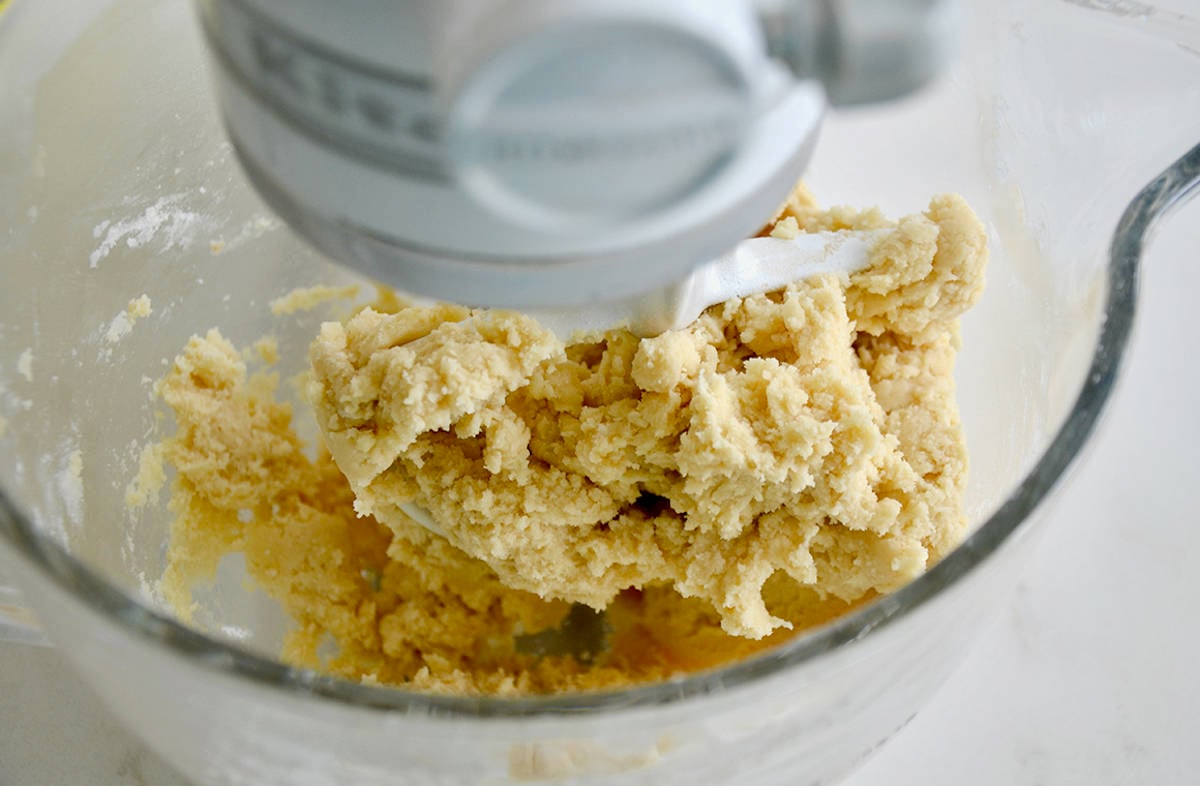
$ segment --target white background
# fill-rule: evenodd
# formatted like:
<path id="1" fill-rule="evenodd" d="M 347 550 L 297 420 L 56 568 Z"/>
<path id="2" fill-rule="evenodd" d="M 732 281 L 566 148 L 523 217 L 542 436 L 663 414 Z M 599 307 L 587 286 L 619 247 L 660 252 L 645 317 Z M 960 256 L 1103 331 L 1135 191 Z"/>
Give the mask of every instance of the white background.
<path id="1" fill-rule="evenodd" d="M 1098 436 L 1071 478 L 1037 552 L 997 618 L 985 630 L 969 658 L 921 714 L 848 781 L 848 786 L 1070 786 L 1182 785 L 1200 782 L 1200 554 L 1200 414 L 1196 411 L 1200 374 L 1195 324 L 1200 317 L 1200 203 L 1167 224 L 1148 257 L 1137 332 L 1118 393 Z M 51 650 L 0 644 L 0 786 L 183 786 L 184 781 L 119 727 Z"/>

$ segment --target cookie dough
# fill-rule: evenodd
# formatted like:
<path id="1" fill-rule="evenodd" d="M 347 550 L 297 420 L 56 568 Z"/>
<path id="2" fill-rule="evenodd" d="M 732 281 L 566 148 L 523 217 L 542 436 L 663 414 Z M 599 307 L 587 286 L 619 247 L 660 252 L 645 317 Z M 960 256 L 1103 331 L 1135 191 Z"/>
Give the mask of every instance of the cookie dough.
<path id="1" fill-rule="evenodd" d="M 768 610 L 761 589 L 776 572 L 820 594 L 852 602 L 871 592 L 889 592 L 908 582 L 959 540 L 964 524 L 960 502 L 967 457 L 954 402 L 952 371 L 959 317 L 979 293 L 986 250 L 984 229 L 961 197 L 936 198 L 924 214 L 903 219 L 877 248 L 868 267 L 844 280 L 830 274 L 795 283 L 781 292 L 736 299 L 710 308 L 691 326 L 642 341 L 623 329 L 565 347 L 533 320 L 519 314 L 439 306 L 407 308 L 390 315 L 367 308 L 344 323 L 326 323 L 310 352 L 314 374 L 308 391 L 327 445 L 354 492 L 356 509 L 398 530 L 412 525 L 402 505 L 413 502 L 428 511 L 451 544 L 490 566 L 506 586 L 603 610 L 625 588 L 662 584 L 712 605 L 728 633 L 757 639 L 791 623 Z M 781 236 L 812 229 L 858 229 L 887 225 L 877 213 L 809 211 L 786 217 L 772 231 Z"/>
<path id="2" fill-rule="evenodd" d="M 186 617 L 194 584 L 212 576 L 224 555 L 241 551 L 249 574 L 295 621 L 283 658 L 347 677 L 441 692 L 509 695 L 600 688 L 656 680 L 742 658 L 904 584 L 960 541 L 965 525 L 960 502 L 967 464 L 951 373 L 958 342 L 957 319 L 981 291 L 986 252 L 984 229 L 960 197 L 935 198 L 925 214 L 890 223 L 876 211 L 819 210 L 801 196 L 768 229 L 778 235 L 806 231 L 894 227 L 866 269 L 846 279 L 828 276 L 712 307 L 693 326 L 646 340 L 618 330 L 566 347 L 525 316 L 447 306 L 406 306 L 390 295 L 342 323 L 326 323 L 312 348 L 310 396 L 327 447 L 308 453 L 292 428 L 290 407 L 275 400 L 276 376 L 213 332 L 191 340 L 158 390 L 175 415 L 177 431 L 161 450 L 175 474 L 170 504 L 175 517 L 162 591 Z M 582 650 L 571 644 L 588 618 L 573 602 L 603 609 L 597 646 Z M 430 511 L 446 537 L 432 534 L 403 513 L 409 501 Z"/>

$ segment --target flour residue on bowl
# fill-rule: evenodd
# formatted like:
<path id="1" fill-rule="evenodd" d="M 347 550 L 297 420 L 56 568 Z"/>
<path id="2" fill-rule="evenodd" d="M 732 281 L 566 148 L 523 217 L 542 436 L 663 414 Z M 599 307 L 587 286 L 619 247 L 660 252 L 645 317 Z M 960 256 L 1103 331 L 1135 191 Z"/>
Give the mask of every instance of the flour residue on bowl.
<path id="1" fill-rule="evenodd" d="M 32 383 L 34 378 L 33 373 L 34 354 L 32 348 L 26 348 L 19 356 L 16 365 L 16 370 L 27 382 Z"/>
<path id="2" fill-rule="evenodd" d="M 101 242 L 89 255 L 89 268 L 93 269 L 121 243 L 130 248 L 145 246 L 157 238 L 161 243 L 161 251 L 187 248 L 194 242 L 198 234 L 209 222 L 202 213 L 187 208 L 182 204 L 189 194 L 181 192 L 160 197 L 135 216 L 123 219 L 106 219 L 95 225 L 92 235 Z"/>
<path id="3" fill-rule="evenodd" d="M 84 490 L 82 473 L 84 468 L 83 456 L 81 450 L 77 446 L 66 453 L 60 468 L 56 473 L 54 478 L 56 488 L 64 506 L 67 517 L 73 524 L 79 524 L 83 522 L 84 502 Z"/>
<path id="4" fill-rule="evenodd" d="M 280 297 L 271 300 L 269 306 L 272 314 L 276 316 L 288 315 L 299 312 L 311 310 L 327 302 L 340 299 L 353 299 L 359 294 L 359 286 L 353 285 L 337 287 L 325 285 L 312 286 L 294 289 Z"/>

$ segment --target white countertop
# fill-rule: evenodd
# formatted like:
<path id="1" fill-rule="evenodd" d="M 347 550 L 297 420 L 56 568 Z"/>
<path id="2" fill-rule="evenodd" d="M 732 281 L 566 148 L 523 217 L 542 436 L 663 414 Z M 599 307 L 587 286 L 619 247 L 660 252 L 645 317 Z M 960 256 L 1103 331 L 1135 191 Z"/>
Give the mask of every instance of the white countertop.
<path id="1" fill-rule="evenodd" d="M 852 777 L 847 786 L 1036 786 L 1127 786 L 1131 784 L 1186 784 L 1200 782 L 1200 682 L 1193 665 L 1200 640 L 1200 444 L 1196 389 L 1200 388 L 1200 356 L 1189 324 L 1200 283 L 1200 206 L 1195 204 L 1163 229 L 1146 268 L 1139 326 L 1118 395 L 1089 454 L 1070 480 L 1041 546 L 999 617 L 985 630 L 972 654 L 923 712 Z M 185 786 L 185 781 L 119 727 L 51 650 L 0 644 L 0 786 Z"/>

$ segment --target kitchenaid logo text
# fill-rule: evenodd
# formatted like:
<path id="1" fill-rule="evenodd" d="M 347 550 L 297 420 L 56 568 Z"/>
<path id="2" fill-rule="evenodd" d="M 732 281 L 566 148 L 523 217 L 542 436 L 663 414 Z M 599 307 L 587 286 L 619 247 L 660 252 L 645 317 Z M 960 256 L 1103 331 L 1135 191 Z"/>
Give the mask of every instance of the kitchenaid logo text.
<path id="1" fill-rule="evenodd" d="M 394 81 L 376 86 L 370 77 L 309 56 L 303 49 L 259 29 L 250 31 L 250 45 L 257 74 L 262 83 L 285 93 L 289 100 L 298 104 L 309 104 L 327 117 L 331 114 L 385 135 L 398 135 L 426 142 L 435 142 L 436 134 L 432 117 L 420 111 L 414 104 L 425 99 L 425 85 L 413 79 L 405 86 Z M 406 93 L 400 101 L 390 94 L 399 90 Z"/>
<path id="2" fill-rule="evenodd" d="M 291 33 L 239 0 L 217 0 L 205 22 L 211 45 L 227 73 L 252 99 L 258 110 L 275 115 L 293 128 L 327 148 L 409 176 L 439 181 L 446 179 L 428 82 L 421 76 L 400 73 L 363 62 Z M 229 116 L 232 131 L 236 134 L 240 117 Z"/>
<path id="3" fill-rule="evenodd" d="M 410 175 L 442 179 L 447 178 L 441 129 L 434 115 L 430 83 L 423 76 L 402 74 L 366 63 L 290 33 L 237 0 L 223 0 L 208 27 L 215 50 L 258 104 L 325 146 Z M 479 163 L 498 166 L 551 166 L 611 162 L 645 162 L 652 164 L 678 158 L 701 159 L 733 148 L 745 125 L 745 112 L 673 111 L 665 104 L 652 114 L 644 111 L 619 126 L 600 120 L 592 123 L 562 116 L 554 122 L 533 122 L 518 110 L 503 120 L 485 119 L 457 151 Z"/>

